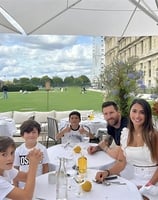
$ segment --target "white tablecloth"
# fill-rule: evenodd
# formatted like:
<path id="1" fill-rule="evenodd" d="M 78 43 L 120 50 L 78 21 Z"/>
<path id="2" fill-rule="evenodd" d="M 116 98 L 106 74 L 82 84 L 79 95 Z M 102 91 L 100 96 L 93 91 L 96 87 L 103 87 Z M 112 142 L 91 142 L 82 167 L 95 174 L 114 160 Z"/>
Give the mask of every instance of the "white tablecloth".
<path id="1" fill-rule="evenodd" d="M 71 200 L 76 200 L 80 199 L 85 200 L 98 200 L 96 199 L 103 200 L 142 200 L 142 198 L 135 185 L 127 180 L 123 178 L 119 177 L 112 181 L 119 181 L 127 184 L 123 185 L 111 184 L 110 186 L 106 186 L 102 184 L 98 184 L 92 181 L 95 178 L 96 170 L 89 170 L 87 174 L 87 178 L 86 179 L 92 182 L 92 190 L 89 192 L 82 192 L 79 198 L 78 194 L 77 196 L 77 192 L 79 189 L 79 185 L 75 182 L 73 178 L 71 177 L 68 178 L 68 199 Z M 36 186 L 33 200 L 40 198 L 44 200 L 55 200 L 56 198 L 56 184 L 48 184 L 48 174 L 44 174 L 36 178 Z"/>
<path id="2" fill-rule="evenodd" d="M 85 143 L 80 143 L 76 145 L 78 145 L 82 147 L 83 151 L 82 150 L 83 154 L 87 157 L 87 166 L 88 168 L 101 169 L 105 169 L 106 166 L 107 168 L 112 164 L 113 164 L 115 160 L 107 154 L 105 152 L 101 151 L 98 152 L 92 155 L 89 155 L 86 149 L 87 149 L 89 145 L 97 145 L 93 143 L 83 144 Z M 81 157 L 81 154 L 76 153 L 73 151 L 73 147 L 69 146 L 66 147 L 68 148 L 64 148 L 64 144 L 59 144 L 48 148 L 47 150 L 49 158 L 51 164 L 54 164 L 57 168 L 59 165 L 59 161 L 58 157 L 65 157 L 69 159 L 70 160 L 75 159 L 74 161 L 70 162 L 70 166 L 72 162 L 72 166 L 77 163 L 75 163 L 75 162 L 80 155 Z M 84 146 L 86 145 L 86 147 L 84 150 Z"/>
<path id="3" fill-rule="evenodd" d="M 13 136 L 14 133 L 16 133 L 16 128 L 14 120 L 10 118 L 1 118 L 0 121 L 0 136 Z"/>
<path id="4" fill-rule="evenodd" d="M 83 120 L 79 123 L 82 125 L 84 125 L 88 126 L 93 134 L 96 134 L 98 129 L 101 128 L 106 128 L 107 126 L 107 122 L 102 118 L 104 117 L 95 117 L 93 118 L 95 119 L 91 120 L 86 119 L 88 120 Z M 65 118 L 61 120 L 59 124 L 59 130 L 64 127 L 69 123 L 69 119 L 67 118 Z"/>

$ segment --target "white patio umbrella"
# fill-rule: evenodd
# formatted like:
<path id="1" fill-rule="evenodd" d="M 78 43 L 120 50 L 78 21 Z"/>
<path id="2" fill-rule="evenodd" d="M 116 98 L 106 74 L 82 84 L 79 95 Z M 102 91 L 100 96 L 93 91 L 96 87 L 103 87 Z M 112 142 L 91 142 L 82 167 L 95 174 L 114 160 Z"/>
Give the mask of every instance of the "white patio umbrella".
<path id="1" fill-rule="evenodd" d="M 158 35 L 158 15 L 157 0 L 21 0 L 0 0 L 0 5 L 9 15 L 13 17 L 16 21 L 24 30 L 26 34 L 38 34 L 71 35 L 86 35 L 101 36 L 99 35 L 108 36 L 129 36 Z M 1 25 L 1 18 L 0 23 Z"/>
<path id="2" fill-rule="evenodd" d="M 1 12 L 3 12 L 0 8 L 0 32 L 3 33 L 22 33 L 20 32 L 19 31 L 15 26 L 11 24 L 8 20 Z"/>

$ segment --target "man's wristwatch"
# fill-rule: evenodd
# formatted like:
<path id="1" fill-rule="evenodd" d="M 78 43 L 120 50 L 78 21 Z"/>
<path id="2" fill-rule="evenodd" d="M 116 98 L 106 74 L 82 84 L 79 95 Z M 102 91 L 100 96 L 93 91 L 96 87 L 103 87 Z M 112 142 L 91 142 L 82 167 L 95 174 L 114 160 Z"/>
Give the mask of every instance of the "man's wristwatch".
<path id="1" fill-rule="evenodd" d="M 107 145 L 106 147 L 104 147 L 103 151 L 107 152 L 109 148 Z"/>
<path id="2" fill-rule="evenodd" d="M 102 150 L 100 146 L 99 145 L 95 146 L 98 147 L 96 149 L 97 151 L 101 151 Z"/>

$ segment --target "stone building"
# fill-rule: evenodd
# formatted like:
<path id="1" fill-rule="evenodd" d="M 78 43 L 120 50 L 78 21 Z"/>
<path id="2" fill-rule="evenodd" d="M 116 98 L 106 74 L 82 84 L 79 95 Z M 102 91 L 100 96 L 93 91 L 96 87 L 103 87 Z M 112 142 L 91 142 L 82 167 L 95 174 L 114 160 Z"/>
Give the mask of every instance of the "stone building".
<path id="1" fill-rule="evenodd" d="M 125 37 L 121 38 L 113 37 L 106 37 L 105 40 L 105 66 L 109 65 L 113 62 L 116 57 L 123 61 L 126 61 L 128 57 L 136 56 L 140 59 L 136 66 L 136 69 L 142 71 L 144 75 L 143 78 L 144 85 L 148 88 L 152 88 L 156 87 L 156 78 L 158 78 L 158 37 L 156 36 L 149 36 L 147 37 Z"/>

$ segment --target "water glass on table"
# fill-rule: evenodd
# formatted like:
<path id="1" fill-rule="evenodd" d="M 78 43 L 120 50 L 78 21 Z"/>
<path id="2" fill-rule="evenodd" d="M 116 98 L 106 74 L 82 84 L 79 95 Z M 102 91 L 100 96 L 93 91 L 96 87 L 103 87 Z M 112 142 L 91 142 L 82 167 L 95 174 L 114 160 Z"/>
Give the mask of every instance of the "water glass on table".
<path id="1" fill-rule="evenodd" d="M 82 196 L 83 193 L 82 192 L 81 186 L 84 181 L 84 176 L 81 174 L 77 174 L 77 175 L 73 177 L 73 178 L 76 183 L 75 188 L 74 187 L 75 194 L 78 198 Z"/>
<path id="2" fill-rule="evenodd" d="M 87 149 L 87 144 L 88 144 L 90 139 L 89 136 L 88 137 L 85 133 L 83 136 L 83 149 Z"/>

